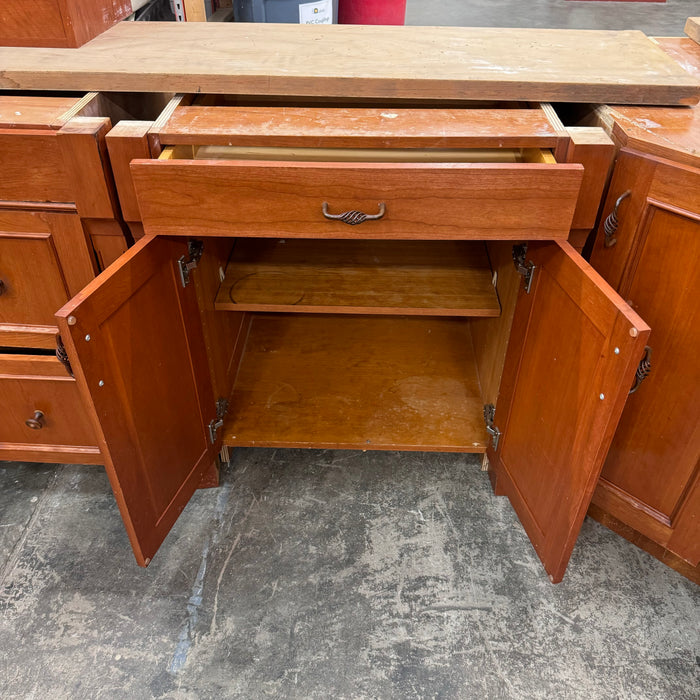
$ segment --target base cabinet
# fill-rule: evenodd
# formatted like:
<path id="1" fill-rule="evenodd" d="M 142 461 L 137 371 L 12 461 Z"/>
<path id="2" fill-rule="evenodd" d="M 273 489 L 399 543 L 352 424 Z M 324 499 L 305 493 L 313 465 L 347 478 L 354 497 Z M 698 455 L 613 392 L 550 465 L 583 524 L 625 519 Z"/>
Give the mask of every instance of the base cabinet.
<path id="1" fill-rule="evenodd" d="M 275 139 L 268 126 L 237 149 L 238 131 L 224 134 L 233 147 L 181 141 L 207 138 L 190 129 L 171 137 L 180 144 L 173 149 L 159 133 L 160 157 L 132 161 L 133 188 L 146 236 L 56 315 L 78 383 L 92 410 L 107 468 L 139 563 L 146 566 L 220 447 L 248 445 L 488 452 L 498 490 L 508 494 L 553 582 L 562 578 L 648 334 L 648 326 L 565 241 L 575 212 L 583 168 L 536 148 L 489 149 L 490 136 L 455 134 L 469 145 L 435 165 L 422 148 L 394 153 L 390 145 L 405 133 L 384 132 L 381 153 L 368 154 L 362 119 L 376 115 L 357 109 L 354 137 L 338 114 L 332 138 L 344 138 L 344 152 L 336 153 L 301 131 L 298 148 L 266 146 Z M 515 215 L 524 200 L 544 211 L 558 209 L 547 230 L 531 228 L 531 218 Z M 246 110 L 221 115 L 243 129 L 252 121 Z M 445 135 L 433 117 L 421 145 Z M 286 111 L 272 107 L 273 116 L 262 123 L 285 127 Z M 311 125 L 319 116 L 311 109 L 289 113 Z M 138 367 L 139 358 L 147 355 L 158 363 Z M 471 128 L 468 110 L 460 116 L 464 130 Z M 167 455 L 158 453 L 166 439 L 172 440 Z M 410 109 L 395 116 L 410 123 Z"/>

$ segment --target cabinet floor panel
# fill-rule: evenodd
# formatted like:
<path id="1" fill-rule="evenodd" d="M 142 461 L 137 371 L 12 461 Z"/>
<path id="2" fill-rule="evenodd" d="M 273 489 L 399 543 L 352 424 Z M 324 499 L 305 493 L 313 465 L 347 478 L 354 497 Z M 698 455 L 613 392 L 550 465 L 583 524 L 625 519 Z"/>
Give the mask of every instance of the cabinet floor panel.
<path id="1" fill-rule="evenodd" d="M 420 241 L 295 240 L 239 239 L 215 303 L 216 310 L 278 311 L 312 313 L 404 314 L 492 317 L 501 313 L 484 244 L 480 242 Z"/>
<path id="2" fill-rule="evenodd" d="M 469 322 L 461 319 L 398 317 L 264 314 L 254 317 L 231 400 L 224 430 L 224 443 L 230 446 L 261 446 L 485 452 L 488 437 L 483 420 L 483 407 L 473 354 Z"/>

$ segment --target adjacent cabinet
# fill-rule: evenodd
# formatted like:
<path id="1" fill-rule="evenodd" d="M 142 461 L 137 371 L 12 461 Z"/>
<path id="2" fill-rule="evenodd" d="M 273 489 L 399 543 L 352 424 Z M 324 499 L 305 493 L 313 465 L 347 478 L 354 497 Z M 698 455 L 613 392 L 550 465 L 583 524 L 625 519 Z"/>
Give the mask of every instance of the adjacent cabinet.
<path id="1" fill-rule="evenodd" d="M 6 459 L 105 464 L 138 563 L 147 566 L 196 488 L 217 484 L 218 455 L 229 447 L 255 446 L 458 451 L 484 454 L 495 493 L 508 495 L 552 582 L 561 581 L 586 512 L 624 524 L 695 566 L 698 562 L 698 418 L 694 398 L 698 384 L 696 315 L 700 175 L 694 166 L 635 149 L 596 126 L 565 127 L 549 105 L 429 103 L 337 100 L 321 105 L 245 96 L 177 96 L 155 121 L 125 120 L 114 126 L 100 112 L 98 96 L 79 98 L 18 98 L 0 104 L 0 212 L 1 456 Z M 620 147 L 590 264 L 577 252 L 595 224 L 616 148 Z"/>

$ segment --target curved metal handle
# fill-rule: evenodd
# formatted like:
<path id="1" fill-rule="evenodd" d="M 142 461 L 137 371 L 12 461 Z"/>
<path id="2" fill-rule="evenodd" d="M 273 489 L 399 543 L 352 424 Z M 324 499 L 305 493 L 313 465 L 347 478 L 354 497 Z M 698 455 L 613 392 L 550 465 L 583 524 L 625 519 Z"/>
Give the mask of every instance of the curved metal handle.
<path id="1" fill-rule="evenodd" d="M 35 410 L 33 418 L 30 418 L 25 421 L 25 424 L 30 428 L 34 430 L 38 430 L 44 427 L 44 416 L 43 412 L 39 410 Z"/>
<path id="2" fill-rule="evenodd" d="M 642 382 L 649 374 L 651 370 L 651 362 L 652 348 L 649 346 L 645 346 L 645 352 L 635 373 L 635 379 L 633 385 L 629 391 L 629 394 L 636 392 L 639 388 Z"/>
<path id="3" fill-rule="evenodd" d="M 612 211 L 605 220 L 603 225 L 605 237 L 604 242 L 604 246 L 607 248 L 613 247 L 617 241 L 614 235 L 616 232 L 619 224 L 618 219 L 618 210 L 623 200 L 631 194 L 631 190 L 628 190 L 619 196 L 615 203 Z"/>
<path id="4" fill-rule="evenodd" d="M 340 214 L 330 214 L 328 210 L 328 203 L 323 201 L 322 208 L 322 213 L 327 219 L 338 220 L 350 225 L 357 225 L 369 220 L 377 220 L 382 218 L 387 210 L 384 202 L 379 203 L 379 213 L 372 215 L 356 210 L 352 210 L 344 212 Z"/>

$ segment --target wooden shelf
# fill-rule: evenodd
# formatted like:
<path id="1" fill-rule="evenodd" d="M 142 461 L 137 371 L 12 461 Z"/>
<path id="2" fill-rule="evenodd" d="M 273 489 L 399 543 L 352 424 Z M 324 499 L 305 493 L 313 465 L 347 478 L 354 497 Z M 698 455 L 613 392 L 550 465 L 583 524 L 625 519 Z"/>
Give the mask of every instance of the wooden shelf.
<path id="1" fill-rule="evenodd" d="M 483 407 L 475 366 L 469 324 L 467 320 L 405 317 L 266 314 L 254 316 L 224 426 L 224 444 L 231 446 L 261 446 L 485 452 L 487 439 L 482 413 Z"/>
<path id="2" fill-rule="evenodd" d="M 348 313 L 494 317 L 501 313 L 484 244 L 480 242 L 436 241 L 398 241 L 238 239 L 215 303 L 216 310 L 274 311 L 314 313 Z"/>

